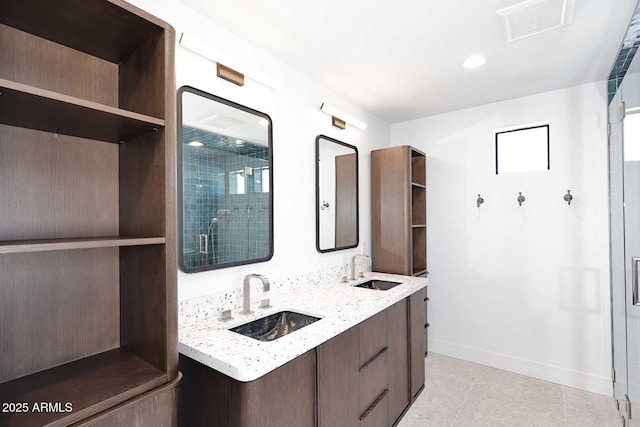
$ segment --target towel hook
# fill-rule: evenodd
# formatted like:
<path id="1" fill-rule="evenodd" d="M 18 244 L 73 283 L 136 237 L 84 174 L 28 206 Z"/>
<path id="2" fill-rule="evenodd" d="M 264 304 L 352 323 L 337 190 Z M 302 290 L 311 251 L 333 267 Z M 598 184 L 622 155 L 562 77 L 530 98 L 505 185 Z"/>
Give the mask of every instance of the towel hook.
<path id="1" fill-rule="evenodd" d="M 519 204 L 519 206 L 522 206 L 522 203 L 526 200 L 524 196 L 522 196 L 522 192 L 519 192 L 519 197 L 518 195 L 517 201 Z"/>
<path id="2" fill-rule="evenodd" d="M 478 209 L 480 206 L 480 205 L 484 203 L 484 197 L 483 199 L 479 193 L 478 196 L 478 197 L 476 201 Z"/>
<path id="3" fill-rule="evenodd" d="M 563 198 L 570 206 L 572 199 L 573 201 L 573 197 L 570 193 L 570 190 L 567 190 L 567 192 L 564 196 Z"/>

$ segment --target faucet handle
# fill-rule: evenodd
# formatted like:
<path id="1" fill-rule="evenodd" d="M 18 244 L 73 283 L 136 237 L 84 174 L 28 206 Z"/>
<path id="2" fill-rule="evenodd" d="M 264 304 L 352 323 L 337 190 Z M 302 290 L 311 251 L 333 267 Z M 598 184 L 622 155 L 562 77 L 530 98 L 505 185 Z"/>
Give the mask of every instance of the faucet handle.
<path id="1" fill-rule="evenodd" d="M 270 304 L 270 299 L 268 298 L 264 299 L 263 298 L 260 302 L 260 304 L 259 308 L 264 309 L 272 307 Z"/>
<path id="2" fill-rule="evenodd" d="M 220 316 L 219 319 L 220 321 L 224 321 L 225 322 L 230 320 L 233 319 L 232 314 L 232 310 L 224 310 L 226 311 L 222 311 Z"/>

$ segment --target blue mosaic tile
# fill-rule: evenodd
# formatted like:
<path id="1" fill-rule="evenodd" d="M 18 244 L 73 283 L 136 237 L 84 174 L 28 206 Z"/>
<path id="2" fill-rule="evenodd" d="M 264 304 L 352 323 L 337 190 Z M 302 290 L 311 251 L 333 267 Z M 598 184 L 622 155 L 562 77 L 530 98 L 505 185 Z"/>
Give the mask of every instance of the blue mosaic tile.
<path id="1" fill-rule="evenodd" d="M 183 245 L 184 263 L 187 268 L 241 261 L 266 257 L 269 252 L 269 183 L 268 147 L 245 141 L 241 144 L 235 143 L 237 139 L 185 126 L 183 130 L 182 152 L 183 162 L 182 174 L 183 184 Z M 204 146 L 194 147 L 187 144 L 192 141 L 202 142 Z M 207 248 L 201 252 L 201 241 L 204 246 L 204 239 L 207 235 Z"/>

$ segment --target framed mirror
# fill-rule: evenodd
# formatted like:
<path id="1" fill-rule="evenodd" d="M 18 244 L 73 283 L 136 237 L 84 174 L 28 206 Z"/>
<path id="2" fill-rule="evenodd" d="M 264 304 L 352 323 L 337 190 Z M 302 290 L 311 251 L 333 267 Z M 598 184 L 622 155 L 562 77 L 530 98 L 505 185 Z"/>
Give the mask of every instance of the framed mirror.
<path id="1" fill-rule="evenodd" d="M 273 257 L 273 186 L 272 123 L 270 117 L 263 113 L 191 87 L 185 86 L 178 89 L 178 180 L 178 190 L 179 264 L 182 271 L 190 273 L 265 261 Z"/>
<path id="2" fill-rule="evenodd" d="M 357 147 L 320 134 L 316 139 L 316 247 L 319 252 L 327 252 L 356 247 L 359 243 L 359 207 L 358 176 L 358 152 Z"/>

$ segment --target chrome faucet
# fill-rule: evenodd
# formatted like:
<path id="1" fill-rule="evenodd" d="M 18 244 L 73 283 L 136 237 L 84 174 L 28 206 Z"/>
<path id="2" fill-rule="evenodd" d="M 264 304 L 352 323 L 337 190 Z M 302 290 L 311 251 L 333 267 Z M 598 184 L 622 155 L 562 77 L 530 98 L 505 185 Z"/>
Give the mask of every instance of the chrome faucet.
<path id="1" fill-rule="evenodd" d="M 351 265 L 351 275 L 349 279 L 350 280 L 355 280 L 356 278 L 356 260 L 358 257 L 362 257 L 367 259 L 370 263 L 371 261 L 369 256 L 364 254 L 357 254 L 352 258 Z"/>
<path id="2" fill-rule="evenodd" d="M 243 310 L 239 313 L 247 315 L 253 313 L 250 309 L 250 282 L 252 278 L 256 278 L 261 280 L 263 285 L 263 291 L 266 292 L 270 290 L 270 283 L 267 277 L 263 275 L 257 274 L 249 274 L 244 277 L 243 288 Z"/>

